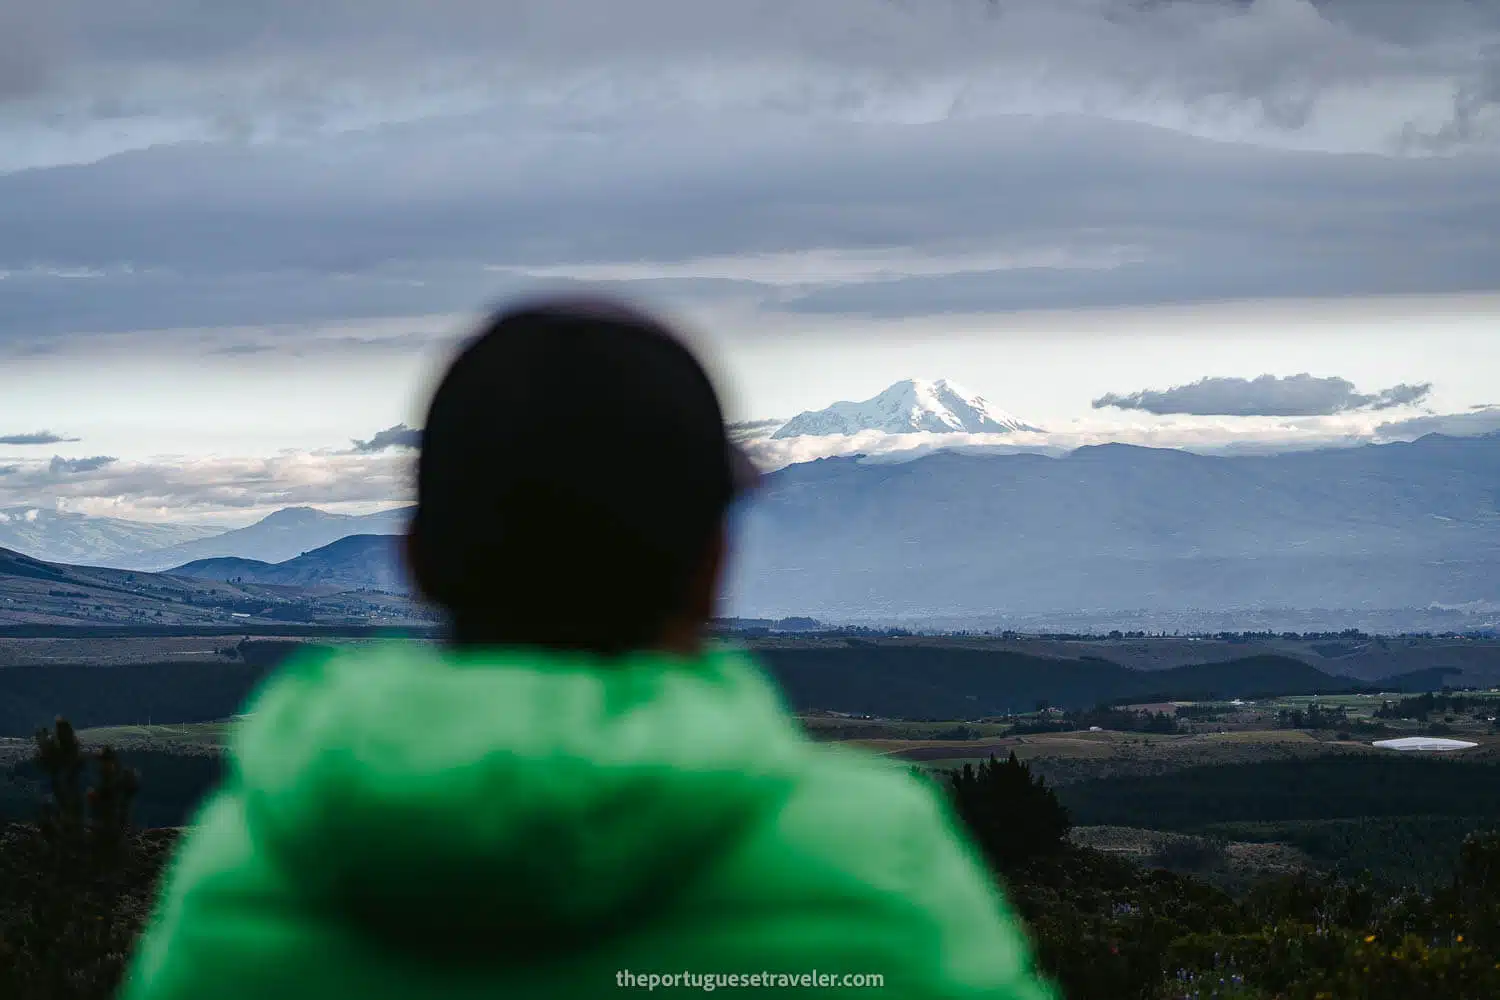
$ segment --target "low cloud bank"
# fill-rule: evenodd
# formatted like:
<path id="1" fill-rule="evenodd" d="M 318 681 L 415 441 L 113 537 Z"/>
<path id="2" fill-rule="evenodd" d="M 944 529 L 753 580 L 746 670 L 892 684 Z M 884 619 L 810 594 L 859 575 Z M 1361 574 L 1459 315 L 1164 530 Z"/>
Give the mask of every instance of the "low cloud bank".
<path id="1" fill-rule="evenodd" d="M 1411 384 L 1403 383 L 1372 393 L 1359 393 L 1352 382 L 1339 377 L 1316 377 L 1307 372 L 1288 376 L 1264 374 L 1252 379 L 1237 377 L 1206 377 L 1192 383 L 1161 390 L 1148 389 L 1125 394 L 1109 393 L 1091 402 L 1095 409 L 1111 408 L 1143 411 L 1158 415 L 1177 414 L 1251 416 L 1302 416 L 1325 415 L 1368 410 L 1383 410 L 1420 403 L 1431 394 L 1431 383 Z"/>
<path id="2" fill-rule="evenodd" d="M 0 467 L 0 507 L 61 506 L 78 512 L 150 521 L 204 519 L 249 520 L 280 507 L 306 504 L 329 508 L 409 502 L 414 495 L 415 453 L 408 448 L 387 447 L 378 449 L 287 452 L 270 457 L 184 458 L 144 462 L 120 461 L 104 456 L 77 459 L 17 460 Z M 1111 422 L 1081 420 L 1046 431 L 999 434 L 889 434 L 880 432 L 774 439 L 768 437 L 781 420 L 745 421 L 730 428 L 759 466 L 768 471 L 822 458 L 862 455 L 865 461 L 901 462 L 942 450 L 976 454 L 1029 452 L 1056 455 L 1081 447 L 1114 443 L 1186 450 L 1204 454 L 1250 454 L 1374 444 L 1413 439 L 1432 433 L 1468 436 L 1500 432 L 1500 406 L 1485 406 L 1458 413 L 1423 415 L 1391 421 L 1375 410 L 1297 418 L 1257 417 L 1143 416 Z M 398 430 L 409 436 L 420 431 L 399 425 L 377 434 L 366 446 Z"/>

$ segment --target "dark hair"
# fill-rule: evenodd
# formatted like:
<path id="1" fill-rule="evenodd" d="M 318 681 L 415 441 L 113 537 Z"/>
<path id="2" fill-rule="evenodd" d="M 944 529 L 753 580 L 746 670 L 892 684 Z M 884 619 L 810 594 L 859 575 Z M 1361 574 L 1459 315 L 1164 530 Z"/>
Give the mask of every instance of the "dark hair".
<path id="1" fill-rule="evenodd" d="M 713 386 L 690 351 L 655 321 L 633 311 L 569 311 L 553 306 L 500 314 L 453 362 L 433 398 L 421 441 L 413 568 L 423 593 L 449 613 L 453 641 L 463 645 L 535 645 L 616 654 L 647 647 L 660 638 L 669 620 L 688 609 L 691 583 L 705 564 L 735 489 L 726 433 Z"/>
<path id="2" fill-rule="evenodd" d="M 539 486 L 515 489 L 494 506 L 497 517 L 525 529 L 475 538 L 468 557 L 460 565 L 432 566 L 423 579 L 423 591 L 449 614 L 452 641 L 460 645 L 532 645 L 616 655 L 648 646 L 660 636 L 670 619 L 684 609 L 692 577 L 709 553 L 713 525 L 686 534 L 677 552 L 656 548 L 616 522 L 595 504 Z M 416 520 L 419 539 L 427 533 L 419 510 Z"/>

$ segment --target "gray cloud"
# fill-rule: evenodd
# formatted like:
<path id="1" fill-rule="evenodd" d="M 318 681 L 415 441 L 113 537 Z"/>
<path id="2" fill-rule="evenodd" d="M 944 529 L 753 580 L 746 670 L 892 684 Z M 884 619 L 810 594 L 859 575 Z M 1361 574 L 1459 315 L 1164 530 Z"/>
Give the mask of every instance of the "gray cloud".
<path id="1" fill-rule="evenodd" d="M 1413 438 L 1434 433 L 1457 437 L 1479 436 L 1489 434 L 1500 433 L 1500 406 L 1491 405 L 1478 407 L 1462 413 L 1425 415 L 1381 424 L 1376 429 L 1376 437 L 1387 440 Z"/>
<path id="2" fill-rule="evenodd" d="M 58 443 L 77 442 L 80 438 L 62 436 L 49 431 L 34 432 L 4 435 L 0 435 L 0 445 L 45 445 Z"/>
<path id="3" fill-rule="evenodd" d="M 1065 265 L 903 277 L 899 255 L 883 279 L 829 284 L 812 273 L 803 287 L 717 279 L 714 291 L 812 312 L 908 313 L 1288 295 L 1479 290 L 1500 287 L 1500 194 L 1492 183 L 1497 163 L 1480 155 L 1403 160 L 1227 146 L 1143 125 L 1076 118 L 960 120 L 905 126 L 817 123 L 750 113 L 732 121 L 698 118 L 523 137 L 485 130 L 484 119 L 372 131 L 353 146 L 334 138 L 298 148 L 175 146 L 115 157 L 97 164 L 0 176 L 0 248 L 74 266 L 117 269 L 88 282 L 36 277 L 0 285 L 10 337 L 85 330 L 294 321 L 303 318 L 468 310 L 534 282 L 527 268 L 593 261 L 679 261 L 702 256 L 896 248 L 917 266 L 951 248 L 1088 255 L 1133 246 L 1138 259 L 1115 267 Z"/>
<path id="4" fill-rule="evenodd" d="M 55 20 L 45 4 L 0 3 L 0 101 L 34 94 L 45 89 L 51 81 L 51 73 L 61 52 L 62 41 Z"/>
<path id="5" fill-rule="evenodd" d="M 1359 393 L 1350 381 L 1337 377 L 1315 377 L 1308 373 L 1281 377 L 1267 374 L 1251 379 L 1235 377 L 1206 377 L 1193 383 L 1162 390 L 1143 390 L 1127 394 L 1109 393 L 1093 401 L 1093 407 L 1143 410 L 1155 414 L 1231 415 L 1242 416 L 1303 416 L 1330 415 L 1360 410 L 1379 410 L 1418 403 L 1430 394 L 1431 384 L 1401 384 L 1373 393 Z"/>
<path id="6" fill-rule="evenodd" d="M 116 458 L 108 456 L 97 456 L 73 459 L 66 459 L 60 456 L 54 456 L 51 460 L 48 470 L 52 475 L 84 473 L 97 471 L 116 462 Z"/>
<path id="7" fill-rule="evenodd" d="M 89 96 L 80 113 L 115 121 L 169 99 L 136 83 L 154 78 L 170 93 L 173 72 L 214 78 L 217 101 L 210 114 L 228 135 L 244 131 L 267 106 L 306 128 L 356 97 L 391 93 L 392 80 L 415 92 L 483 83 L 525 95 L 525 84 L 587 70 L 595 89 L 609 91 L 600 68 L 625 66 L 650 79 L 661 66 L 719 65 L 778 70 L 794 81 L 782 100 L 871 103 L 896 81 L 949 76 L 959 82 L 949 100 L 958 109 L 983 97 L 984 76 L 1000 67 L 1058 90 L 1091 82 L 1097 99 L 1134 88 L 1144 102 L 1246 101 L 1270 120 L 1297 123 L 1325 89 L 1342 83 L 1462 69 L 1474 55 L 1454 40 L 1481 40 L 1500 24 L 1491 0 L 1429 0 L 1421 5 L 1363 0 L 1199 0 L 1143 3 L 1130 0 L 944 0 L 915 4 L 870 0 L 770 1 L 754 4 L 704 4 L 686 0 L 640 0 L 625 6 L 602 0 L 365 0 L 301 4 L 291 0 L 254 0 L 207 12 L 194 0 L 164 0 L 144 7 L 97 0 L 52 0 L 45 4 L 9 4 L 16 92 L 82 92 Z M 811 64 L 835 71 L 846 82 L 810 88 L 796 71 Z M 177 93 L 175 100 L 192 107 L 193 94 Z"/>
<path id="8" fill-rule="evenodd" d="M 776 427 L 786 422 L 778 418 L 766 418 L 731 422 L 727 425 L 728 429 L 734 432 L 751 432 Z"/>
<path id="9" fill-rule="evenodd" d="M 777 418 L 732 422 L 728 424 L 728 429 L 731 440 L 741 443 L 746 443 L 763 439 L 772 431 L 784 424 L 784 420 Z"/>
<path id="10" fill-rule="evenodd" d="M 372 453 L 394 448 L 415 449 L 421 447 L 422 431 L 401 423 L 379 431 L 366 441 L 354 440 L 355 451 L 361 453 Z"/>
<path id="11" fill-rule="evenodd" d="M 802 311 L 889 315 L 1270 296 L 1463 291 L 1500 288 L 1500 194 L 1494 190 L 1494 105 L 1500 92 L 1500 2 L 1444 0 L 1415 4 L 1361 0 L 964 0 L 709 4 L 687 0 L 515 0 L 501 5 L 475 0 L 252 0 L 206 12 L 197 0 L 136 4 L 65 0 L 26 5 L 0 0 L 0 167 L 39 166 L 0 177 L 0 351 L 42 353 L 54 334 L 468 310 L 523 287 L 538 268 L 617 262 L 675 263 L 699 256 L 897 249 L 889 273 L 857 280 L 762 281 L 753 274 L 653 285 Z M 1119 266 L 928 267 L 945 253 L 1100 254 L 1125 245 L 1138 255 Z M 1402 149 L 1455 153 L 1420 159 L 1370 155 Z"/>
<path id="12" fill-rule="evenodd" d="M 9 465 L 5 466 L 0 466 L 0 476 L 6 476 L 15 474 L 20 471 L 20 466 L 16 465 Z"/>

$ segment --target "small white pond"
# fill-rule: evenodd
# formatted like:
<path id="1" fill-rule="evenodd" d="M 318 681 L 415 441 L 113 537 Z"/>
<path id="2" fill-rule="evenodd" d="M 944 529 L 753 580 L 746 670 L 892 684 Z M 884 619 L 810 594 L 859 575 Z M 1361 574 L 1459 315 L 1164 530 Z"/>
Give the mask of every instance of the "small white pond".
<path id="1" fill-rule="evenodd" d="M 1409 737 L 1404 738 L 1376 741 L 1371 745 L 1379 748 L 1401 751 L 1447 751 L 1468 749 L 1479 745 L 1477 743 L 1459 740 L 1424 737 Z"/>

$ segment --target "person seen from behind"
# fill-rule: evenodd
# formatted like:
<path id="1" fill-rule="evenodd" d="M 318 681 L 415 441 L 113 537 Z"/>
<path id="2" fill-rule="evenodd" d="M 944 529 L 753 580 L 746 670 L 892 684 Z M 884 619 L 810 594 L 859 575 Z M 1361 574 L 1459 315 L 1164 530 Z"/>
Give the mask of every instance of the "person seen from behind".
<path id="1" fill-rule="evenodd" d="M 127 977 L 122 1000 L 600 998 L 626 990 L 743 986 L 913 998 L 1050 998 L 1020 927 L 935 787 L 889 761 L 806 739 L 764 671 L 748 653 L 710 641 L 733 504 L 755 487 L 754 466 L 731 443 L 711 380 L 682 340 L 657 318 L 602 299 L 532 301 L 495 317 L 457 356 L 434 394 L 423 432 L 407 559 L 418 591 L 448 618 L 447 642 L 308 651 L 285 663 L 255 694 L 231 736 L 226 776 L 185 833 Z"/>

